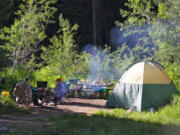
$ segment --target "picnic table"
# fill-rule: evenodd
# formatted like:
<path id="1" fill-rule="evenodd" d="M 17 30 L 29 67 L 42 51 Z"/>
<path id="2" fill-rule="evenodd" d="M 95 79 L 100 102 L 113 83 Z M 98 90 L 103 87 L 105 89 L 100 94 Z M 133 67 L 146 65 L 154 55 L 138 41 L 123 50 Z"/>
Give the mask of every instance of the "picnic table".
<path id="1" fill-rule="evenodd" d="M 84 93 L 86 98 L 90 98 L 90 93 L 96 94 L 99 93 L 101 99 L 107 98 L 109 95 L 109 91 L 113 89 L 112 88 L 113 84 L 105 84 L 107 85 L 101 84 L 90 84 L 86 85 L 78 84 L 74 84 L 77 86 L 72 89 L 70 89 L 71 94 L 72 92 L 71 96 L 72 94 L 74 98 L 76 90 L 78 93 L 78 95 L 82 95 L 81 92 L 82 92 Z M 98 88 L 98 90 L 95 89 Z"/>
<path id="2" fill-rule="evenodd" d="M 91 87 L 92 91 L 96 93 L 96 94 L 99 93 L 100 97 L 98 98 L 104 99 L 109 97 L 109 91 L 114 89 L 112 89 L 113 84 L 105 84 L 107 85 L 101 84 L 94 84 L 96 85 L 91 85 Z M 94 87 L 99 87 L 99 90 L 98 91 L 94 90 Z"/>

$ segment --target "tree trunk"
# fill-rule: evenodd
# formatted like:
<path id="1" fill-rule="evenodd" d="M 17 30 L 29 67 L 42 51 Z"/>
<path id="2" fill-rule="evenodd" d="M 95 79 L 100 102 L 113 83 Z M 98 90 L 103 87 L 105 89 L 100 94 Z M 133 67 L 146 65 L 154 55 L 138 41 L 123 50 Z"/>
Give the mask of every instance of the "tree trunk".
<path id="1" fill-rule="evenodd" d="M 12 75 L 15 69 L 15 67 L 17 63 L 17 57 L 18 53 L 17 50 L 13 49 L 13 56 L 14 54 L 13 59 L 13 66 L 11 72 Z"/>
<path id="2" fill-rule="evenodd" d="M 93 44 L 96 45 L 97 45 L 97 32 L 96 29 L 97 31 L 96 25 L 97 27 L 96 20 L 96 0 L 92 0 L 92 18 L 93 32 Z"/>
<path id="3" fill-rule="evenodd" d="M 13 66 L 11 72 L 11 76 L 14 72 L 16 64 L 16 60 L 13 61 Z"/>

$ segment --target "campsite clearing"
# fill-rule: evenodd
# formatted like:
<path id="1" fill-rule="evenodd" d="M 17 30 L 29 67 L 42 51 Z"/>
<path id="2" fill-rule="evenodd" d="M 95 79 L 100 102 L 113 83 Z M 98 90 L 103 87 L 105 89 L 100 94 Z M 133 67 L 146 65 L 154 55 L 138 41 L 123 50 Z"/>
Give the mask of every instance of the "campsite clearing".
<path id="1" fill-rule="evenodd" d="M 9 127 L 24 128 L 36 130 L 41 130 L 41 127 L 43 127 L 43 124 L 39 124 L 41 123 L 41 120 L 47 120 L 52 117 L 55 117 L 60 116 L 66 114 L 66 115 L 79 114 L 87 114 L 89 115 L 96 111 L 99 111 L 105 109 L 106 100 L 94 99 L 85 99 L 75 98 L 71 98 L 69 99 L 65 99 L 62 104 L 56 106 L 56 107 L 48 105 L 44 106 L 34 106 L 30 105 L 25 107 L 24 105 L 18 105 L 19 107 L 23 107 L 27 109 L 28 113 L 18 114 L 20 113 L 10 114 L 12 115 L 8 114 L 0 115 L 0 127 L 5 126 Z"/>
<path id="2" fill-rule="evenodd" d="M 4 135 L 40 135 L 38 134 L 47 135 L 108 135 L 120 135 L 118 134 L 127 135 L 136 135 L 134 134 L 143 135 L 160 135 L 158 134 L 167 135 L 179 135 L 180 131 L 180 123 L 179 114 L 180 116 L 179 106 L 173 106 L 168 105 L 154 113 L 148 112 L 135 112 L 128 114 L 127 110 L 119 109 L 104 109 L 106 100 L 93 99 L 81 99 L 76 98 L 66 100 L 63 104 L 56 107 L 51 106 L 37 107 L 30 106 L 27 108 L 29 113 L 25 114 L 16 114 L 6 115 L 0 116 L 0 127 L 4 126 L 15 129 L 15 132 L 11 133 L 4 133 Z M 94 113 L 92 112 L 97 111 Z"/>

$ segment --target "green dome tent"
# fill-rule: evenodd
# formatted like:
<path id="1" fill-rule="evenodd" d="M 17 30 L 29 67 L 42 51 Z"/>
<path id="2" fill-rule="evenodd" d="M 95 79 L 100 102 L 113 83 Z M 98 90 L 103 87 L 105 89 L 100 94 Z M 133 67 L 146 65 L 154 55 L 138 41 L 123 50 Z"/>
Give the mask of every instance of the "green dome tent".
<path id="1" fill-rule="evenodd" d="M 119 108 L 130 108 L 141 112 L 143 110 L 147 110 L 150 108 L 156 108 L 160 106 L 164 105 L 169 101 L 173 94 L 177 93 L 177 90 L 175 86 L 165 71 L 165 70 L 161 65 L 151 62 L 140 62 L 133 65 L 125 71 L 114 90 L 113 91 L 106 104 L 107 107 L 114 108 L 118 107 Z"/>

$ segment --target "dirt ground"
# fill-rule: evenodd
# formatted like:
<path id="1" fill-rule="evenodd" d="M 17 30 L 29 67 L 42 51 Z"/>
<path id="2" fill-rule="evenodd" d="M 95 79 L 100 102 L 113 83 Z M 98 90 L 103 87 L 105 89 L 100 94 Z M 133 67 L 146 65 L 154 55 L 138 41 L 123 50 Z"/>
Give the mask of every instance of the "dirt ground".
<path id="1" fill-rule="evenodd" d="M 91 114 L 92 112 L 105 109 L 106 100 L 98 99 L 85 99 L 75 98 L 71 98 L 69 99 L 64 99 L 63 102 L 55 107 L 51 105 L 37 106 L 29 105 L 31 106 L 22 106 L 27 108 L 29 113 L 27 114 L 20 114 L 2 115 L 0 117 L 0 127 L 4 126 L 7 127 L 11 128 L 12 126 L 16 128 L 22 128 L 20 127 L 27 128 L 30 126 L 31 126 L 31 128 L 35 127 L 39 126 L 37 127 L 43 126 L 40 122 L 39 120 L 48 118 L 51 116 L 57 116 L 63 114 L 81 113 L 82 114 Z"/>

